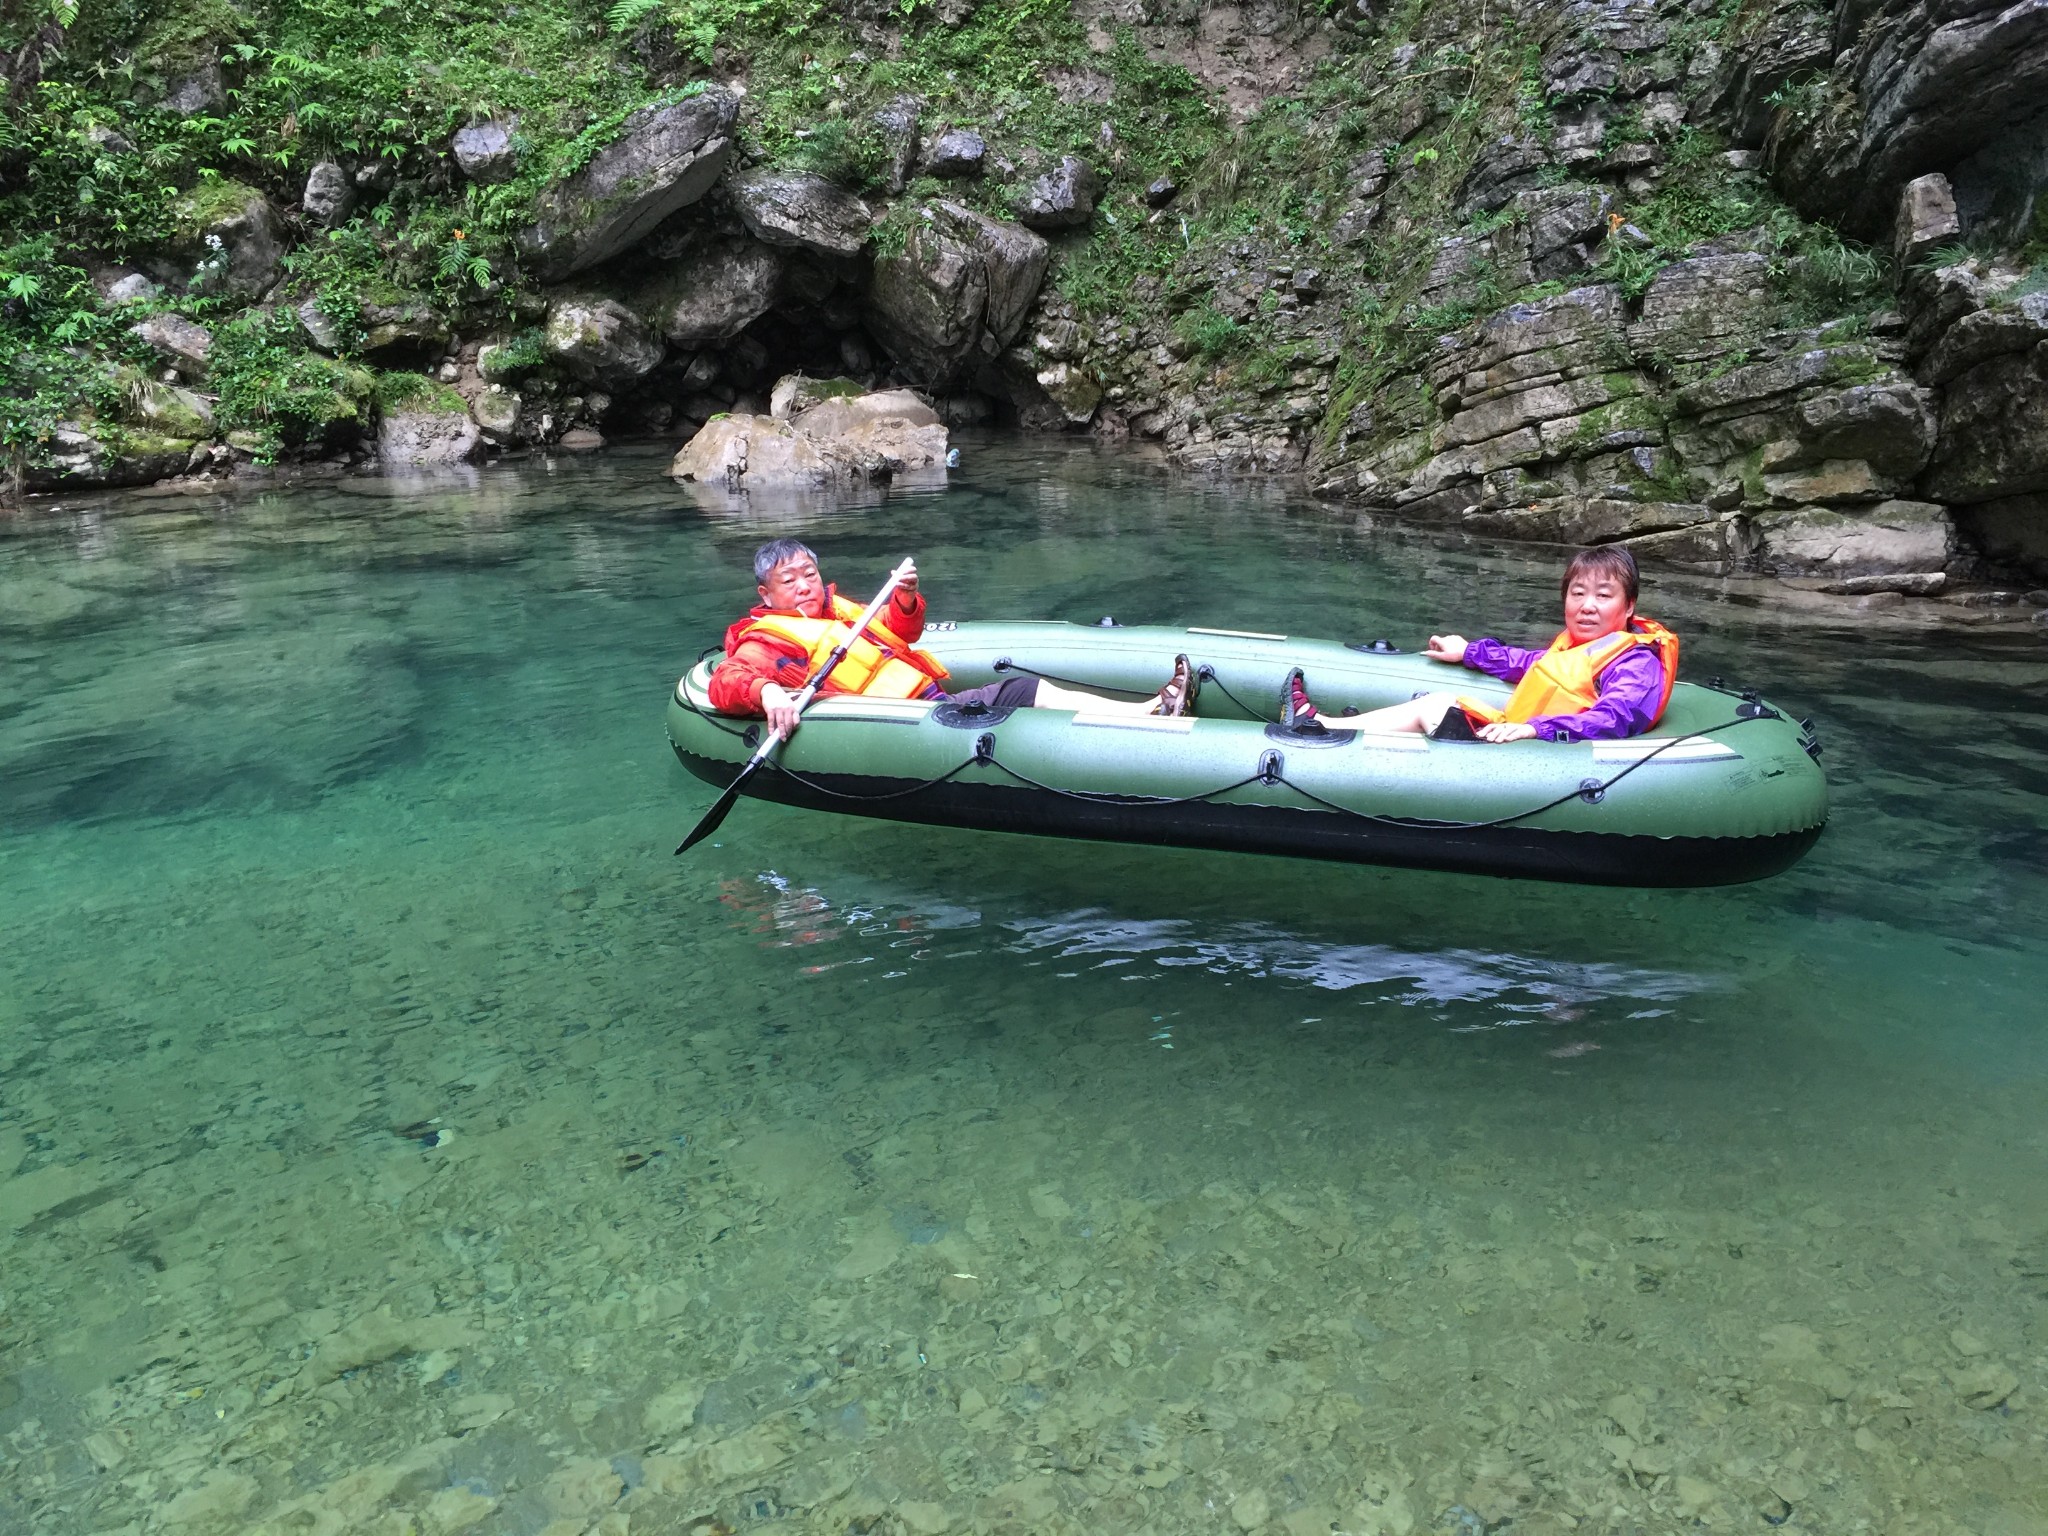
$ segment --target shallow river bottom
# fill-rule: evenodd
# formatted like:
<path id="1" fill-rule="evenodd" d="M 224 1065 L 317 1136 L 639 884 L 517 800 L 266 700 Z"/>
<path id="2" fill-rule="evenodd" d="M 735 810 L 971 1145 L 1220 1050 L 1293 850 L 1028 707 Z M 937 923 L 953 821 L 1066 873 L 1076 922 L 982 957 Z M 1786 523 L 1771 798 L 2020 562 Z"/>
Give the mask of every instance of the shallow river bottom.
<path id="1" fill-rule="evenodd" d="M 1611 892 L 922 830 L 746 804 L 688 861 L 667 852 L 711 798 L 665 756 L 661 690 L 743 601 L 756 538 L 806 529 L 851 589 L 914 548 L 941 612 L 1247 623 L 1285 604 L 1308 630 L 1416 633 L 1447 611 L 1536 631 L 1555 599 L 1548 559 L 1391 541 L 1308 509 L 1196 491 L 1093 457 L 990 448 L 989 483 L 845 514 L 736 517 L 675 507 L 635 461 L 402 497 L 308 491 L 220 508 L 52 519 L 0 545 L 6 609 L 0 912 L 0 1529 L 65 1533 L 1233 1532 L 1785 1530 L 1967 1536 L 2048 1534 L 2048 1122 L 2043 1115 L 2039 649 L 1807 632 L 1802 675 L 1831 743 L 1838 823 L 1802 868 L 1762 887 L 1694 893 Z M 1788 646 L 1731 588 L 1671 588 L 1707 663 Z M 1842 729 L 1898 703 L 1892 740 Z"/>

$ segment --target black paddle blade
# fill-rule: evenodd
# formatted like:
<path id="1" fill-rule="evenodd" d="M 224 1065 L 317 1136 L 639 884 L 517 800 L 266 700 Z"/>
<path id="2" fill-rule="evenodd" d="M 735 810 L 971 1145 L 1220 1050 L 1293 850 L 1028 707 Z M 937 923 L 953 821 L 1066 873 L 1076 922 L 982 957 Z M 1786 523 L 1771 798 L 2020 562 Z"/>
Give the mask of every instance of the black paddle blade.
<path id="1" fill-rule="evenodd" d="M 680 855 L 715 831 L 722 823 L 738 798 L 742 785 L 753 769 L 750 764 L 724 791 L 696 826 L 673 852 Z"/>

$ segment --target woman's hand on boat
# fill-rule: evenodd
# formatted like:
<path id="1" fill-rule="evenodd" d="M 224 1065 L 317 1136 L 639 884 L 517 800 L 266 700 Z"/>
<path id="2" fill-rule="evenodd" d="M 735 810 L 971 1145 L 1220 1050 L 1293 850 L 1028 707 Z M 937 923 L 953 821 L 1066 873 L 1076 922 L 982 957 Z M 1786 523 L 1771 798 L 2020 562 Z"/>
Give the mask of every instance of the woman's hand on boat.
<path id="1" fill-rule="evenodd" d="M 1462 664 L 1469 643 L 1464 637 L 1453 634 L 1442 635 L 1432 635 L 1429 639 L 1425 654 L 1431 660 L 1453 664 Z"/>
<path id="2" fill-rule="evenodd" d="M 1523 722 L 1501 722 L 1482 725 L 1476 733 L 1482 741 L 1501 743 L 1535 738 L 1538 733 L 1533 725 Z"/>
<path id="3" fill-rule="evenodd" d="M 787 739 L 797 727 L 799 717 L 794 695 L 777 685 L 769 682 L 762 690 L 761 703 L 771 731 Z"/>

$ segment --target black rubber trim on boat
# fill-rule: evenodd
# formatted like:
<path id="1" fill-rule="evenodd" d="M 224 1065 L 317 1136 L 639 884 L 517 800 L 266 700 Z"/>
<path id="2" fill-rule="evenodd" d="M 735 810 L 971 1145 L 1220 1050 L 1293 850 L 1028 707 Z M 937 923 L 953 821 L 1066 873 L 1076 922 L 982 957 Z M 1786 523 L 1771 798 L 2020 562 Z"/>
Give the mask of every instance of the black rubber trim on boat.
<path id="1" fill-rule="evenodd" d="M 1384 637 L 1368 642 L 1345 642 L 1346 649 L 1373 655 L 1395 655 L 1406 654 L 1403 648 L 1395 646 Z"/>
<path id="2" fill-rule="evenodd" d="M 947 783 L 970 766 L 991 767 L 1020 784 L 1060 799 L 1100 804 L 1178 806 L 1217 802 L 1217 798 L 1253 784 L 1282 785 L 1310 802 L 1347 819 L 1410 830 L 1444 833 L 1465 833 L 1510 827 L 1579 798 L 1592 805 L 1603 801 L 1608 790 L 1673 747 L 1709 732 L 1697 732 L 1665 742 L 1604 780 L 1588 779 L 1561 795 L 1529 809 L 1484 821 L 1447 821 L 1430 818 L 1375 815 L 1328 799 L 1286 777 L 1280 753 L 1267 751 L 1250 777 L 1190 795 L 1169 797 L 1066 789 L 1036 779 L 995 759 L 992 740 L 985 755 L 979 738 L 974 755 L 939 776 L 868 796 L 829 788 L 770 759 L 765 765 L 779 775 L 817 788 L 820 793 L 837 800 L 857 801 L 868 798 L 895 800 Z M 1709 730 L 1727 730 L 1757 716 L 1734 719 Z"/>
<path id="3" fill-rule="evenodd" d="M 1264 734 L 1267 739 L 1311 749 L 1318 749 L 1343 746 L 1355 740 L 1360 734 L 1358 730 L 1331 729 L 1314 720 L 1291 727 L 1272 722 L 1265 727 Z"/>
<path id="4" fill-rule="evenodd" d="M 1012 706 L 993 706 L 975 701 L 964 702 L 948 700 L 939 704 L 931 711 L 930 719 L 947 728 L 977 730 L 1000 724 L 1014 712 Z"/>
<path id="5" fill-rule="evenodd" d="M 1282 855 L 1556 881 L 1662 888 L 1735 884 L 1777 874 L 1797 863 L 1824 831 L 1826 818 L 1810 827 L 1745 837 L 1672 837 L 1620 833 L 1543 831 L 1511 826 L 1465 829 L 1452 824 L 1406 825 L 1352 815 L 1337 818 L 1303 807 L 1217 803 L 1198 797 L 1176 800 L 1084 796 L 1069 793 L 1023 794 L 1009 785 L 973 781 L 913 783 L 834 774 L 832 783 L 784 772 L 756 776 L 748 791 L 759 798 L 806 808 L 862 813 L 862 804 L 888 804 L 869 814 L 914 824 L 1153 845 Z M 729 782 L 739 766 L 676 750 L 690 771 L 712 783 Z"/>

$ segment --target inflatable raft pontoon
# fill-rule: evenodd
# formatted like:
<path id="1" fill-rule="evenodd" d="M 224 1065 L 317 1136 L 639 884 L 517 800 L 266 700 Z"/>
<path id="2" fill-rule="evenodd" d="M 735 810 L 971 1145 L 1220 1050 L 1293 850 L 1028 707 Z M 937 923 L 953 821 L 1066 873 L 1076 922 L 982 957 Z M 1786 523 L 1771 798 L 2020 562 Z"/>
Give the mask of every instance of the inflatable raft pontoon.
<path id="1" fill-rule="evenodd" d="M 963 828 L 1275 854 L 1551 880 L 1653 887 L 1705 886 L 1755 880 L 1789 868 L 1815 843 L 1827 819 L 1826 787 L 1812 730 L 1756 696 L 1680 681 L 1655 732 L 1623 741 L 1479 743 L 1347 729 L 1337 710 L 1371 710 L 1437 689 L 1504 704 L 1509 685 L 1393 648 L 1216 629 L 1112 626 L 1050 622 L 928 623 L 919 645 L 942 660 L 960 690 L 1022 674 L 1127 698 L 1149 696 L 1185 652 L 1202 677 L 1196 715 L 1175 718 L 830 696 L 813 701 L 794 735 L 746 785 L 746 792 L 793 806 Z M 761 739 L 762 721 L 721 716 L 707 698 L 713 652 L 677 683 L 668 711 L 669 740 L 686 769 L 713 785 L 729 785 Z M 1284 678 L 1299 666 L 1327 722 L 1323 729 L 1287 729 L 1273 722 Z"/>

